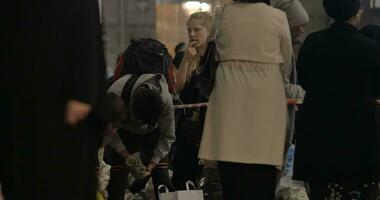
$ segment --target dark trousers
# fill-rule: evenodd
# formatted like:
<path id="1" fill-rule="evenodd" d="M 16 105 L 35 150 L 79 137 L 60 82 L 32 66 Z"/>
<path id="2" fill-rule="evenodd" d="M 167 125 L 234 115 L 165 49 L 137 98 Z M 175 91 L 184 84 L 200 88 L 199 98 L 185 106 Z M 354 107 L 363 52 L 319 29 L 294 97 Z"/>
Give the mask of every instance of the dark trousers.
<path id="1" fill-rule="evenodd" d="M 199 160 L 197 157 L 198 150 L 194 151 L 196 152 L 182 152 L 183 157 L 175 157 L 173 161 L 174 168 L 173 169 L 173 176 L 172 181 L 176 190 L 185 190 L 186 188 L 186 182 L 189 180 L 196 184 L 197 180 L 196 180 L 199 176 L 201 172 L 203 167 L 198 164 Z"/>
<path id="2" fill-rule="evenodd" d="M 177 136 L 175 153 L 173 161 L 173 183 L 177 191 L 178 190 L 186 190 L 186 181 L 190 180 L 195 183 L 197 182 L 196 178 L 197 179 L 201 173 L 203 167 L 198 165 L 199 161 L 198 156 L 200 142 L 201 138 L 202 130 L 201 122 L 195 121 L 190 117 L 185 117 L 179 121 L 179 125 L 177 128 Z"/>
<path id="3" fill-rule="evenodd" d="M 146 165 L 152 157 L 155 148 L 158 142 L 159 136 L 159 130 L 157 129 L 151 133 L 144 135 L 138 135 L 130 133 L 124 130 L 119 130 L 119 134 L 123 142 L 129 153 L 134 154 L 132 153 L 140 152 L 141 154 L 142 160 Z M 107 189 L 109 194 L 109 200 L 124 200 L 125 191 L 128 187 L 128 171 L 125 169 L 121 169 L 119 167 L 112 170 L 111 168 L 111 176 L 109 185 Z M 168 158 L 163 158 L 160 162 L 157 167 L 152 173 L 152 177 L 156 198 L 158 200 L 158 186 L 162 184 L 168 186 L 169 188 L 173 188 L 169 175 L 168 168 Z M 125 163 L 121 163 L 122 165 Z"/>
<path id="4" fill-rule="evenodd" d="M 128 187 L 128 171 L 125 169 L 111 169 L 109 185 L 108 185 L 107 189 L 109 197 L 109 200 L 124 200 L 125 191 Z"/>
<path id="5" fill-rule="evenodd" d="M 276 170 L 274 166 L 263 165 L 249 164 L 245 164 L 225 162 L 219 162 L 218 164 L 220 173 L 223 191 L 224 200 L 272 200 L 274 199 L 276 184 Z"/>

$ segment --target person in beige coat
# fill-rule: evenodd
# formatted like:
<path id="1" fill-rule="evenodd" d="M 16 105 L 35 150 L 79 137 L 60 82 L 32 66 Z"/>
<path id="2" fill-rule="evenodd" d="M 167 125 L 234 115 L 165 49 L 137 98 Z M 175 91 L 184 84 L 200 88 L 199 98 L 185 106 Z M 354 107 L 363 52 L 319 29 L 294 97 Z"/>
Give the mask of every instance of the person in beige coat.
<path id="1" fill-rule="evenodd" d="M 269 6 L 269 0 L 238 0 L 232 3 L 225 5 L 217 18 L 216 48 L 219 65 L 217 69 L 215 86 L 210 98 L 199 155 L 201 159 L 218 161 L 222 182 L 223 191 L 225 200 L 252 200 L 256 199 L 263 200 L 269 200 L 274 198 L 276 182 L 276 167 L 281 168 L 283 161 L 287 114 L 284 80 L 290 76 L 291 66 L 291 56 L 292 52 L 289 25 L 285 13 Z"/>

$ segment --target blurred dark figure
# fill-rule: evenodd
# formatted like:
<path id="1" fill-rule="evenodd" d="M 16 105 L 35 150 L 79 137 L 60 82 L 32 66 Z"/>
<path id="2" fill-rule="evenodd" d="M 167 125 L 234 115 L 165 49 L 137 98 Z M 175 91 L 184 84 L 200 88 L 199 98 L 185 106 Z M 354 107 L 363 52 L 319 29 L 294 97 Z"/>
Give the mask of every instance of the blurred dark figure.
<path id="1" fill-rule="evenodd" d="M 175 49 L 175 55 L 173 61 L 173 63 L 180 63 L 182 58 L 182 56 L 178 56 L 178 55 L 182 55 L 185 51 L 186 50 L 186 46 L 184 42 L 181 42 L 176 45 L 174 51 Z"/>
<path id="2" fill-rule="evenodd" d="M 299 74 L 299 83 L 306 91 L 306 96 L 299 114 L 299 120 L 296 126 L 296 148 L 294 170 L 294 179 L 301 180 L 309 182 L 311 199 L 337 198 L 347 200 L 345 199 L 375 200 L 377 186 L 371 183 L 379 181 L 379 144 L 376 132 L 376 100 L 380 95 L 380 51 L 375 41 L 363 35 L 357 27 L 360 23 L 361 16 L 363 11 L 359 0 L 324 0 L 323 4 L 327 14 L 336 21 L 328 29 L 313 33 L 308 36 L 301 48 L 297 63 L 297 67 Z"/>
<path id="3" fill-rule="evenodd" d="M 0 39 L 1 50 L 0 59 L 0 64 L 2 71 L 0 75 L 0 108 L 1 112 L 0 127 L 0 178 L 5 198 L 11 200 L 35 199 L 46 200 L 88 200 L 95 199 L 96 187 L 97 137 L 96 132 L 100 132 L 93 120 L 101 102 L 105 87 L 105 65 L 102 48 L 101 31 L 97 1 L 93 0 L 63 0 L 49 1 L 39 0 L 35 1 L 13 0 L 2 3 Z"/>
<path id="4" fill-rule="evenodd" d="M 178 43 L 175 47 L 175 54 L 179 53 L 180 52 L 184 52 L 186 49 L 185 43 L 183 42 Z"/>

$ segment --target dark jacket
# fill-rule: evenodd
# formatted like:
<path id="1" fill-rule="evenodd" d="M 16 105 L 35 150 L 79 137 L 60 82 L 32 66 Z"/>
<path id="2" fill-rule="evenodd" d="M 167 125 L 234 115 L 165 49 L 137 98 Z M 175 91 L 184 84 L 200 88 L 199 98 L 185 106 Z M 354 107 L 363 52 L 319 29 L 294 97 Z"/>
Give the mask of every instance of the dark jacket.
<path id="1" fill-rule="evenodd" d="M 200 174 L 202 167 L 199 166 L 198 153 L 203 129 L 203 125 L 207 108 L 204 107 L 200 109 L 180 109 L 176 110 L 177 124 L 176 134 L 177 138 L 175 146 L 175 155 L 173 161 L 173 177 L 172 179 L 176 189 L 180 190 L 185 189 L 186 181 L 189 180 L 195 181 Z M 190 104 L 203 102 L 207 102 L 214 82 L 216 64 L 215 57 L 215 42 L 210 41 L 207 46 L 205 53 L 201 58 L 199 65 L 199 73 L 194 73 L 181 92 L 180 95 L 181 102 L 185 104 Z M 176 54 L 173 62 L 176 67 L 179 68 L 185 52 L 180 52 Z"/>
<path id="2" fill-rule="evenodd" d="M 200 73 L 198 74 L 194 73 L 189 82 L 185 86 L 183 90 L 181 91 L 180 96 L 181 101 L 186 104 L 197 103 L 208 101 L 208 97 L 212 88 L 214 83 L 216 66 L 217 66 L 215 58 L 215 41 L 210 41 L 207 46 L 205 53 L 205 55 L 201 57 L 200 63 Z M 173 61 L 173 63 L 178 69 L 184 56 L 185 52 L 178 52 Z"/>
<path id="3" fill-rule="evenodd" d="M 67 102 L 71 99 L 76 100 L 90 104 L 94 112 L 98 112 L 105 90 L 105 64 L 102 46 L 102 38 L 97 1 L 83 0 L 31 1 L 15 0 L 2 3 L 0 39 L 0 64 L 2 72 L 0 74 L 0 107 L 1 111 L 0 130 L 0 181 L 6 199 L 75 200 L 94 199 L 97 185 L 96 173 L 97 155 L 97 133 L 100 132 L 90 120 L 85 120 L 75 126 L 71 127 L 64 123 L 64 115 Z"/>
<path id="4" fill-rule="evenodd" d="M 187 104 L 192 104 L 196 103 L 207 102 L 215 80 L 215 72 L 217 64 L 215 58 L 215 41 L 210 41 L 207 46 L 205 53 L 201 58 L 200 63 L 200 73 L 194 73 L 189 82 L 188 81 L 180 94 L 180 99 L 182 103 Z M 189 127 L 182 127 L 184 120 L 191 118 L 193 115 L 194 111 L 199 109 L 191 109 L 177 110 L 176 115 L 178 119 L 177 126 L 177 131 L 176 133 L 178 137 L 177 142 L 184 141 L 189 142 L 189 145 L 185 146 L 191 146 L 195 147 L 199 145 L 203 128 L 203 124 L 205 117 L 206 111 L 207 109 L 203 107 L 199 110 L 200 118 L 199 123 L 191 128 Z M 174 65 L 179 68 L 185 52 L 178 52 L 173 61 Z M 184 131 L 190 134 L 184 134 L 190 136 L 191 134 L 191 138 L 184 137 L 186 138 L 181 138 L 183 130 Z M 177 149 L 177 155 L 179 155 L 179 150 Z M 195 158 L 198 150 L 193 150 L 196 152 Z"/>
<path id="5" fill-rule="evenodd" d="M 302 47 L 298 58 L 297 67 L 300 85 L 307 91 L 303 107 L 300 111 L 299 120 L 296 125 L 295 178 L 303 180 L 321 180 L 335 182 L 347 181 L 364 182 L 376 179 L 379 171 L 378 164 L 378 143 L 375 128 L 375 118 L 376 98 L 380 93 L 380 53 L 375 41 L 363 35 L 354 27 L 345 23 L 335 23 L 329 29 L 314 33 L 308 36 Z"/>

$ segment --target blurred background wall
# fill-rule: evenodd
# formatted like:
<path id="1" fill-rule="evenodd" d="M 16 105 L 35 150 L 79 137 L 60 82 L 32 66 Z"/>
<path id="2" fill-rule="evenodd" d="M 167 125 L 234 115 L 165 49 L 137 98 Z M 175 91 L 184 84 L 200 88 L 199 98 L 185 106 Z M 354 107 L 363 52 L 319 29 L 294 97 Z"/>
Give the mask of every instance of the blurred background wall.
<path id="1" fill-rule="evenodd" d="M 187 17 L 192 13 L 198 11 L 208 11 L 213 12 L 217 6 L 221 6 L 233 0 L 201 0 L 195 1 L 177 0 L 100 0 L 101 4 L 102 16 L 107 64 L 109 75 L 112 74 L 116 61 L 117 56 L 127 47 L 132 38 L 150 37 L 158 39 L 166 45 L 170 53 L 174 55 L 174 46 L 180 42 L 186 42 L 187 35 L 186 24 Z M 311 20 L 307 27 L 307 33 L 314 32 L 328 27 L 331 21 L 326 15 L 322 5 L 322 0 L 300 0 L 303 4 L 308 12 Z M 365 8 L 365 13 L 363 17 L 362 26 L 369 24 L 380 24 L 380 0 L 362 0 L 363 7 Z"/>

